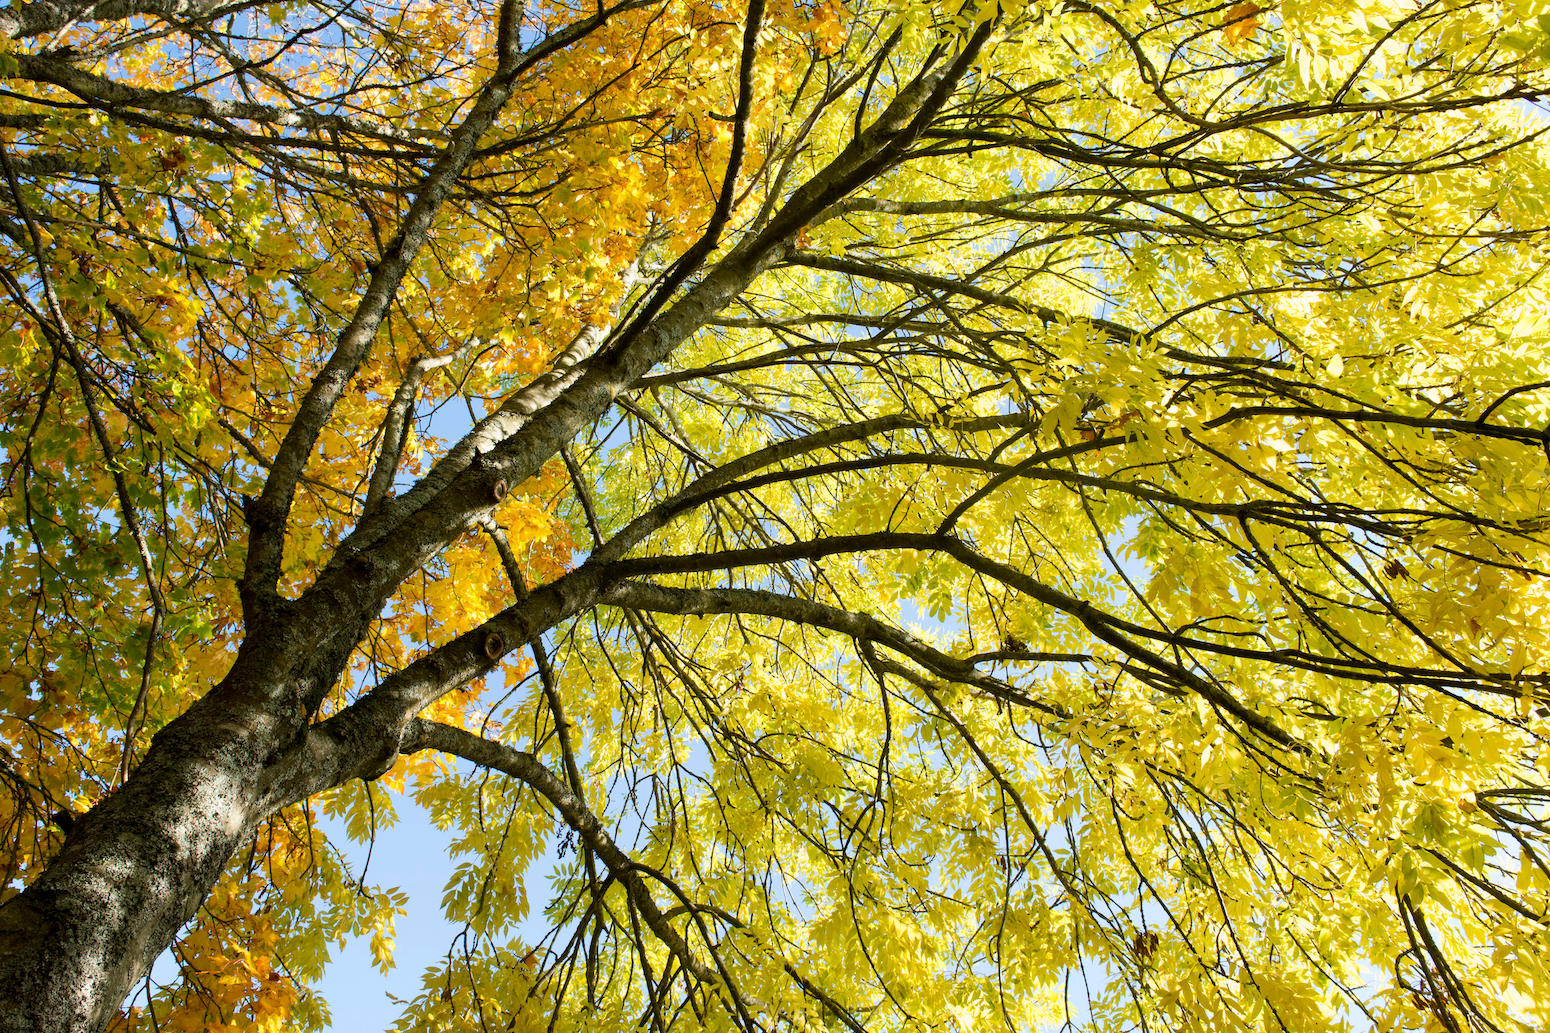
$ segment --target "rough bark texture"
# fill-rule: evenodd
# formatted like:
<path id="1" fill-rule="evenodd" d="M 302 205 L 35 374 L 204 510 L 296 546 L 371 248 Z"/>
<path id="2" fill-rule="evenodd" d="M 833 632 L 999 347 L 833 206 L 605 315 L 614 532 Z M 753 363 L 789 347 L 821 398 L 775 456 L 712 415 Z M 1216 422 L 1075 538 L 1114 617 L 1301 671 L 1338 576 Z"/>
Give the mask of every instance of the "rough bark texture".
<path id="1" fill-rule="evenodd" d="M 232 669 L 216 688 L 156 736 L 143 761 L 122 786 L 82 817 L 46 873 L 0 909 L 0 1033 L 85 1033 L 101 1029 L 195 911 L 256 824 L 281 807 L 354 778 L 376 778 L 393 764 L 425 705 L 497 667 L 503 654 L 596 602 L 619 575 L 598 558 L 416 661 L 334 716 L 318 722 L 316 713 L 372 621 L 400 584 L 462 532 L 480 524 L 508 485 L 529 477 L 786 253 L 796 232 L 822 218 L 846 194 L 894 164 L 949 95 L 991 30 L 987 23 L 963 49 L 928 66 L 828 166 L 801 187 L 759 228 L 645 321 L 624 327 L 584 363 L 571 360 L 523 390 L 404 495 L 382 501 L 339 546 L 328 566 L 299 598 L 286 601 L 276 592 L 291 496 L 331 408 L 374 340 L 380 319 L 457 174 L 508 95 L 510 70 L 578 38 L 607 15 L 600 13 L 518 55 L 508 49 L 516 31 L 503 33 L 501 71 L 468 115 L 386 253 L 361 312 L 340 339 L 276 458 L 264 495 L 251 505 L 250 555 L 242 588 L 248 635 Z M 0 14 L 0 38 L 43 31 L 93 10 L 42 4 Z M 115 15 L 195 11 L 191 5 L 113 5 Z M 475 444 L 494 431 L 493 449 L 481 455 Z M 439 740 L 410 742 L 410 748 L 449 747 Z M 484 761 L 498 767 L 512 759 L 504 754 Z M 504 646 L 491 651 L 492 632 Z"/>
<path id="2" fill-rule="evenodd" d="M 228 3 L 223 0 L 106 0 L 100 3 L 84 3 L 79 0 L 35 0 L 30 3 L 14 3 L 0 13 L 0 38 L 24 38 L 62 30 L 82 21 L 114 21 L 141 15 L 170 20 L 191 20 L 216 16 L 223 12 L 240 9 L 241 3 Z"/>
<path id="3" fill-rule="evenodd" d="M 239 664 L 220 687 L 162 731 L 133 777 L 76 822 L 63 848 L 43 876 L 0 910 L 0 1021 L 2 1033 L 90 1031 L 102 1028 L 134 985 L 197 909 L 232 855 L 268 810 L 264 772 L 279 749 L 305 726 L 300 705 L 285 706 L 275 693 L 241 691 L 245 665 Z"/>

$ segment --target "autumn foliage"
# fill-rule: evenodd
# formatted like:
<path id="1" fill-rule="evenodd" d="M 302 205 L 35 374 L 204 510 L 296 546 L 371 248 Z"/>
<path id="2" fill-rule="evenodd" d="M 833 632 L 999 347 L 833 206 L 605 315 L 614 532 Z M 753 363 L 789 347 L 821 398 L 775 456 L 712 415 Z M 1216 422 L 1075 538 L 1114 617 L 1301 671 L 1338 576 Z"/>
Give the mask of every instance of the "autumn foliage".
<path id="1" fill-rule="evenodd" d="M 173 942 L 144 946 L 114 1031 L 324 1029 L 329 1007 L 312 988 L 342 941 L 361 936 L 386 969 L 404 896 L 360 877 L 363 843 L 411 795 L 457 837 L 443 907 L 468 929 L 463 951 L 407 989 L 403 1029 L 1201 1029 L 1530 1031 L 1550 1023 L 1550 755 L 1550 419 L 1546 97 L 1550 9 L 1534 0 L 1285 0 L 1279 3 L 553 3 L 29 3 L 0 11 L 0 615 L 0 957 L 25 954 L 24 888 L 114 855 L 110 811 L 206 733 L 257 755 L 207 886 L 165 912 Z M 527 943 L 512 928 L 542 910 L 555 933 Z M 525 877 L 543 855 L 559 857 L 553 886 Z"/>

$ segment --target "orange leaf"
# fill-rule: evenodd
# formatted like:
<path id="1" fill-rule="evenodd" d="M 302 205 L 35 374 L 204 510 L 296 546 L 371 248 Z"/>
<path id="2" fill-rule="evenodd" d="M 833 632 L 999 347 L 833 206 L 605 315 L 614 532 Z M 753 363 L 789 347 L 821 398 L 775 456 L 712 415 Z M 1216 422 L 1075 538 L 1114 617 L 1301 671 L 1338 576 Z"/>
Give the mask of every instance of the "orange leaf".
<path id="1" fill-rule="evenodd" d="M 1229 9 L 1224 20 L 1222 30 L 1224 42 L 1228 47 L 1234 47 L 1238 43 L 1252 38 L 1259 25 L 1259 16 L 1263 9 L 1259 3 L 1251 2 L 1244 2 L 1235 5 Z"/>

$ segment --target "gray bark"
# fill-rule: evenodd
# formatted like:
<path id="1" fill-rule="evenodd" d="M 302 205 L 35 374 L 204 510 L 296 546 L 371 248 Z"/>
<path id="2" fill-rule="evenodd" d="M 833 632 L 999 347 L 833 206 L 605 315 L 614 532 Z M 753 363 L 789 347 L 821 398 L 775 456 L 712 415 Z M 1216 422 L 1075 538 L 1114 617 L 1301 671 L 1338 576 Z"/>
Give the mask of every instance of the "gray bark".
<path id="1" fill-rule="evenodd" d="M 430 652 L 327 721 L 315 721 L 317 708 L 341 675 L 351 650 L 399 584 L 462 532 L 481 523 L 505 489 L 533 475 L 627 390 L 783 256 L 797 231 L 820 220 L 844 196 L 899 161 L 970 65 L 991 30 L 988 22 L 963 50 L 922 72 L 832 163 L 793 193 L 781 210 L 645 324 L 525 390 L 501 414 L 502 439 L 476 462 L 471 441 L 453 450 L 415 489 L 376 508 L 342 544 L 319 579 L 295 601 L 274 592 L 292 496 L 320 429 L 367 350 L 439 202 L 509 91 L 509 76 L 497 76 L 424 184 L 424 192 L 379 266 L 364 304 L 308 393 L 254 510 L 243 596 L 249 634 L 222 684 L 157 734 L 144 760 L 121 787 L 83 816 L 44 873 L 0 910 L 0 1033 L 90 1033 L 101 1028 L 189 919 L 257 824 L 279 808 L 354 778 L 375 778 L 389 768 L 402 748 L 473 749 L 417 723 L 417 712 L 438 697 L 494 669 L 505 654 L 601 599 L 612 575 L 596 562 L 536 591 L 492 620 Z M 25 35 L 71 14 L 58 4 L 0 13 L 0 35 Z M 610 865 L 626 863 L 605 851 L 598 828 L 579 829 Z M 571 801 L 557 781 L 539 786 L 563 812 Z M 512 766 L 512 755 L 481 759 L 499 770 Z M 502 52 L 503 73 L 519 58 Z M 152 11 L 142 5 L 123 5 L 128 14 Z"/>
<path id="2" fill-rule="evenodd" d="M 62 30 L 84 21 L 116 21 L 140 15 L 176 22 L 199 20 L 217 17 L 223 12 L 239 10 L 251 5 L 245 2 L 230 3 L 223 0 L 106 0 L 96 3 L 83 3 L 78 0 L 37 0 L 25 4 L 13 1 L 12 5 L 0 11 L 0 38 L 25 38 Z"/>
<path id="3" fill-rule="evenodd" d="M 286 705 L 282 693 L 256 691 L 243 684 L 250 671 L 263 665 L 239 662 L 222 685 L 159 733 L 146 757 L 129 781 L 76 821 L 60 854 L 27 890 L 0 908 L 0 1032 L 93 1031 L 103 1027 L 133 986 L 195 912 L 228 861 L 268 810 L 265 773 L 277 748 L 304 728 L 305 715 L 298 704 Z"/>

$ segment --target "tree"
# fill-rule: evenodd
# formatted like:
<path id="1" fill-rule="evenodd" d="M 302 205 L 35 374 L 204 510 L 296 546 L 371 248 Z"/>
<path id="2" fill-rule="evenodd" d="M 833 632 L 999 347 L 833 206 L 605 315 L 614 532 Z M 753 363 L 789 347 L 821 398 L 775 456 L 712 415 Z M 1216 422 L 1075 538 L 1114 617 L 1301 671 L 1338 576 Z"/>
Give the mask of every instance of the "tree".
<path id="1" fill-rule="evenodd" d="M 335 937 L 367 930 L 384 965 L 401 896 L 365 885 L 313 818 L 329 813 L 361 841 L 409 790 L 460 836 L 446 907 L 470 928 L 462 956 L 426 976 L 405 1028 L 1083 1029 L 1529 1029 L 1550 1023 L 1550 756 L 1550 380 L 1546 377 L 1545 22 L 1538 0 L 970 3 L 655 0 L 425 3 L 36 0 L 0 11 L 4 446 L 3 896 L 0 921 L 0 1030 L 320 1027 L 327 1014 L 310 990 Z M 531 899 L 546 899 L 553 937 L 520 944 L 510 930 Z M 551 891 L 523 882 L 556 835 L 564 863 Z M 147 973 L 170 943 L 181 974 L 154 988 Z"/>

